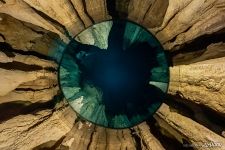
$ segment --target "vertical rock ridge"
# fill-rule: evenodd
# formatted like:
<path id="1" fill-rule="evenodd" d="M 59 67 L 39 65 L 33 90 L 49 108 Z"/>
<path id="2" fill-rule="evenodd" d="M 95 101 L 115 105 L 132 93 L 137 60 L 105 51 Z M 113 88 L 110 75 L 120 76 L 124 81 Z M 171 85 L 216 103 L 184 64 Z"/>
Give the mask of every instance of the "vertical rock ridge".
<path id="1" fill-rule="evenodd" d="M 34 8 L 46 14 L 50 17 L 57 21 L 64 26 L 65 26 L 68 31 L 72 37 L 76 35 L 80 31 L 84 29 L 84 27 L 81 20 L 79 18 L 78 13 L 77 15 L 73 8 L 73 7 L 70 2 L 66 0 L 56 1 L 47 1 L 49 2 L 42 0 L 23 0 L 27 3 Z M 56 12 L 60 10 L 60 14 Z"/>
<path id="2" fill-rule="evenodd" d="M 146 122 L 142 123 L 136 127 L 133 128 L 136 130 L 137 134 L 139 134 L 140 138 L 143 142 L 144 143 L 145 143 L 147 149 L 150 150 L 165 150 L 165 149 L 158 140 L 158 139 L 155 138 L 157 137 L 153 137 L 155 136 L 151 134 L 150 129 L 147 123 Z"/>

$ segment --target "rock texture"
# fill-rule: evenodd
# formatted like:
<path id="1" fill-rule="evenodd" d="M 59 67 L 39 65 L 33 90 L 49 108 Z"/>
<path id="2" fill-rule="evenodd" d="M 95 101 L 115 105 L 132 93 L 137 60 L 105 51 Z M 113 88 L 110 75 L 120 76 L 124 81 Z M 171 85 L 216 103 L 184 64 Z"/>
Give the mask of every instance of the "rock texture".
<path id="1" fill-rule="evenodd" d="M 224 115 L 225 113 L 225 100 L 224 102 L 225 96 L 225 83 L 224 78 L 225 80 L 225 73 L 224 75 L 225 69 L 224 71 L 225 67 L 224 61 L 225 63 L 225 58 L 223 57 L 221 58 L 213 59 L 204 61 L 197 63 L 186 65 L 176 66 L 171 68 L 171 76 L 172 76 L 169 87 L 169 93 L 173 95 L 177 95 L 187 100 L 192 101 L 199 104 L 204 105 L 214 110 L 215 111 Z"/>
<path id="2" fill-rule="evenodd" d="M 83 0 L 83 1 L 86 6 L 87 12 L 92 20 L 94 20 L 91 22 L 100 22 L 111 18 L 112 17 L 108 15 L 107 4 L 107 0 Z"/>
<path id="3" fill-rule="evenodd" d="M 189 3 L 188 1 L 184 1 L 180 2 L 182 4 L 171 5 L 171 9 L 175 9 L 180 7 L 184 7 L 182 9 L 173 15 L 175 11 L 171 11 L 166 14 L 165 18 L 170 18 L 170 20 L 167 25 L 164 26 L 162 30 L 159 31 L 156 35 L 160 41 L 164 44 L 165 49 L 171 50 L 175 50 L 179 48 L 180 46 L 193 40 L 201 36 L 214 33 L 224 28 L 225 24 L 223 23 L 225 18 L 224 11 L 224 1 L 222 0 L 213 0 L 209 1 L 201 0 L 193 0 Z"/>
<path id="4" fill-rule="evenodd" d="M 155 150 L 165 150 L 165 149 L 158 139 L 150 132 L 150 129 L 147 123 L 145 122 L 141 124 L 135 127 L 134 126 L 134 130 L 138 133 L 136 133 L 141 139 L 142 149 Z"/>
<path id="5" fill-rule="evenodd" d="M 151 28 L 159 26 L 162 24 L 164 16 L 168 6 L 168 0 L 142 0 L 144 1 L 131 0 L 128 7 L 128 18 L 135 21 L 135 22 L 140 23 L 147 27 L 147 28 Z"/>
<path id="6" fill-rule="evenodd" d="M 156 114 L 155 117 L 160 127 L 176 138 L 179 142 L 186 144 L 187 147 L 192 147 L 195 149 L 203 150 L 208 149 L 216 149 L 220 150 L 225 148 L 225 142 L 224 138 L 220 136 L 215 134 L 211 131 L 201 125 L 186 117 L 181 115 L 178 113 L 172 111 L 168 105 L 164 104 L 163 104 Z M 205 133 L 203 134 L 198 134 L 200 133 Z"/>
<path id="7" fill-rule="evenodd" d="M 0 141 L 0 148 L 6 150 L 19 149 L 23 150 L 24 149 L 31 149 L 36 147 L 39 145 L 44 144 L 50 142 L 50 141 L 55 142 L 61 139 L 68 132 L 69 132 L 72 126 L 75 116 L 73 116 L 69 119 L 69 117 L 65 117 L 64 115 L 68 110 L 68 108 L 61 108 L 61 109 L 53 111 L 54 110 L 45 110 L 37 112 L 33 114 L 23 115 L 18 116 L 5 122 L 1 124 L 0 125 L 1 140 Z M 65 122 L 65 120 L 69 120 L 71 121 L 69 122 Z M 70 112 L 71 116 L 72 112 Z"/>
<path id="8" fill-rule="evenodd" d="M 224 126 L 225 110 L 225 69 L 225 37 L 225 0 L 219 0 L 92 0 L 0 0 L 0 118 L 0 149 L 9 150 L 50 149 L 83 150 L 87 149 L 110 150 L 134 150 L 193 149 L 199 150 L 212 149 L 225 150 Z M 171 58 L 172 63 L 170 79 L 169 97 L 155 115 L 155 119 L 149 120 L 133 128 L 120 130 L 107 129 L 94 125 L 79 118 L 64 100 L 59 88 L 57 78 L 57 67 L 67 43 L 82 30 L 98 22 L 110 19 L 111 18 L 125 18 L 143 25 L 157 37 Z M 97 41 L 88 41 L 88 36 L 96 36 L 92 31 L 79 40 L 87 40 L 86 43 L 92 43 Z"/>
<path id="9" fill-rule="evenodd" d="M 73 7 L 71 4 L 71 2 L 67 0 L 56 0 L 58 1 L 52 0 L 48 1 L 42 0 L 23 0 L 32 7 L 39 11 L 40 11 L 59 23 L 64 26 L 71 36 L 74 36 L 84 29 L 84 25 L 79 17 L 77 12 Z M 61 13 L 58 13 L 59 12 Z"/>
<path id="10" fill-rule="evenodd" d="M 87 122 L 84 122 L 78 121 L 73 128 L 66 136 L 59 147 L 59 149 L 65 147 L 66 147 L 72 150 L 83 149 L 97 149 L 101 150 L 110 149 L 115 150 L 120 149 L 122 150 L 129 149 L 133 150 L 137 148 L 135 148 L 135 142 L 132 138 L 131 131 L 128 129 L 120 130 L 108 129 L 96 126 L 91 124 Z"/>
<path id="11" fill-rule="evenodd" d="M 196 52 L 197 51 L 190 51 L 178 53 L 179 54 L 174 54 L 173 60 L 173 64 L 176 65 L 183 65 L 183 64 L 187 65 L 191 63 L 194 63 L 210 59 L 214 59 L 218 58 L 223 57 L 225 56 L 225 43 L 223 42 L 219 42 L 217 43 L 213 43 L 209 45 L 205 48 Z"/>
<path id="12" fill-rule="evenodd" d="M 0 12 L 3 13 L 8 14 L 13 17 L 19 20 L 36 25 L 43 28 L 53 32 L 53 33 L 57 33 L 65 42 L 68 42 L 68 38 L 66 37 L 64 33 L 63 33 L 59 30 L 53 25 L 52 25 L 50 21 L 46 20 L 41 16 L 37 13 L 36 12 L 35 10 L 22 0 L 8 0 L 4 2 L 6 3 L 1 4 L 0 8 Z M 1 21 L 3 22 L 3 18 Z M 19 12 L 21 13 L 18 13 Z"/>
<path id="13" fill-rule="evenodd" d="M 0 103 L 12 102 L 13 101 L 18 101 L 18 100 L 34 102 L 50 100 L 57 94 L 59 89 L 57 85 L 57 73 L 56 75 L 57 64 L 52 61 L 41 59 L 35 56 L 29 55 L 24 55 L 4 50 L 6 51 L 0 52 L 0 59 L 1 57 L 0 64 L 1 67 L 0 72 L 0 78 L 1 82 Z M 26 87 L 19 87 L 20 85 L 28 83 L 34 81 L 41 79 L 48 79 L 48 83 L 53 82 L 52 86 L 39 88 L 40 89 L 30 87 L 24 88 Z"/>

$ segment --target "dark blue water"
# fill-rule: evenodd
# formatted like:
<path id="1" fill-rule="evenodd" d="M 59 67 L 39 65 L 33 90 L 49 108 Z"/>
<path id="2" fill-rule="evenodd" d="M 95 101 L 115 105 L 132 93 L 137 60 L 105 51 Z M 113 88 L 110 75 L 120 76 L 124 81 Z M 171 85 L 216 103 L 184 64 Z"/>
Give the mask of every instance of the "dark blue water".
<path id="1" fill-rule="evenodd" d="M 142 28 L 132 23 L 125 21 L 114 21 L 108 37 L 108 49 L 102 49 L 97 46 L 84 44 L 74 41 L 67 49 L 65 54 L 74 61 L 69 61 L 76 63 L 79 69 L 79 80 L 74 80 L 74 85 L 71 81 L 69 85 L 62 85 L 61 88 L 65 90 L 69 86 L 69 87 L 78 85 L 83 90 L 87 84 L 91 87 L 95 87 L 101 94 L 100 100 L 96 103 L 94 95 L 92 104 L 92 98 L 88 97 L 86 101 L 83 103 L 89 106 L 81 106 L 85 109 L 76 110 L 82 117 L 97 124 L 113 128 L 120 128 L 129 127 L 137 124 L 152 116 L 162 102 L 165 96 L 165 91 L 154 85 L 149 84 L 153 77 L 159 75 L 168 76 L 168 67 L 165 60 L 165 55 L 163 54 L 163 50 L 157 42 L 157 40 L 150 40 L 154 37 Z M 127 28 L 129 28 L 129 23 L 131 24 L 133 28 L 137 27 L 145 31 L 138 35 L 133 32 L 127 32 Z M 74 72 L 72 64 L 70 68 L 68 66 L 68 59 L 62 59 L 62 64 L 67 64 L 63 67 L 68 69 L 70 73 Z M 156 75 L 151 74 L 154 68 L 163 68 L 164 72 L 160 72 Z M 74 96 L 73 98 L 69 98 L 70 102 L 75 101 L 78 96 Z M 159 82 L 168 83 L 168 77 L 163 81 L 156 81 Z M 68 80 L 68 78 L 61 76 L 61 80 Z M 135 42 L 130 42 L 129 38 L 134 39 L 136 38 Z M 83 93 L 88 93 L 88 90 L 84 90 Z M 90 109 L 93 104 L 96 108 Z M 77 78 L 78 76 L 71 76 L 71 78 Z M 77 95 L 82 96 L 79 92 Z M 155 41 L 157 43 L 150 44 Z M 102 105 L 105 108 L 102 110 Z M 91 111 L 89 113 L 84 111 Z M 147 38 L 141 38 L 143 37 L 149 37 Z M 124 41 L 128 41 L 128 44 Z M 64 94 L 68 92 L 65 91 Z"/>

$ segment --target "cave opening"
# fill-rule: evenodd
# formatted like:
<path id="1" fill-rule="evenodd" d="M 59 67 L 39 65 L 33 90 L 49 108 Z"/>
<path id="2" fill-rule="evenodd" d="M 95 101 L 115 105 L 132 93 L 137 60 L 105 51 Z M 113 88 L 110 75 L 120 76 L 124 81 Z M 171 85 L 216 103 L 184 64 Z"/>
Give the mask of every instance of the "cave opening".
<path id="1" fill-rule="evenodd" d="M 158 41 L 144 28 L 132 22 L 124 20 L 105 21 L 111 24 L 106 37 L 103 41 L 107 44 L 104 48 L 94 43 L 93 45 L 84 43 L 81 41 L 74 40 L 69 44 L 61 62 L 60 75 L 61 87 L 64 94 L 67 99 L 76 112 L 89 121 L 106 127 L 117 128 L 125 128 L 130 127 L 142 122 L 149 117 L 152 116 L 159 107 L 164 99 L 168 84 L 168 66 L 166 57 L 162 48 Z M 95 26 L 100 26 L 100 31 L 104 31 L 104 22 L 94 26 L 94 29 L 99 28 Z M 95 38 L 99 38 L 96 34 L 95 32 Z"/>

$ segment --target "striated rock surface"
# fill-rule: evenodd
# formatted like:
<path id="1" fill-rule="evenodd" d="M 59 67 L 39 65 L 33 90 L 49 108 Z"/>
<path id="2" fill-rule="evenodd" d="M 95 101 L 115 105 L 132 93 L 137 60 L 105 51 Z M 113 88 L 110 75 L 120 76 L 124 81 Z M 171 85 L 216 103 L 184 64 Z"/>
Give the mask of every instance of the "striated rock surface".
<path id="1" fill-rule="evenodd" d="M 84 2 L 86 5 L 87 12 L 92 20 L 94 20 L 91 22 L 99 22 L 112 18 L 108 15 L 107 4 L 107 0 L 84 0 Z"/>
<path id="2" fill-rule="evenodd" d="M 151 29 L 152 31 L 157 32 L 158 32 L 165 28 L 166 26 L 177 13 L 178 13 L 188 5 L 190 4 L 192 0 L 188 0 L 184 1 L 180 0 L 169 0 L 167 9 L 162 23 L 160 27 L 158 27 Z"/>
<path id="3" fill-rule="evenodd" d="M 15 149 L 21 149 L 21 150 L 34 148 L 38 145 L 44 144 L 50 141 L 56 142 L 57 141 L 61 139 L 66 133 L 70 131 L 72 123 L 75 118 L 74 115 L 72 120 L 70 119 L 71 122 L 65 122 L 65 118 L 64 113 L 66 113 L 68 108 L 63 108 L 55 111 L 49 110 L 44 110 L 33 114 L 23 115 L 18 116 L 11 119 L 0 124 L 0 133 L 1 137 L 0 142 L 0 149 L 10 150 Z"/>
<path id="4" fill-rule="evenodd" d="M 225 113 L 225 77 L 225 63 L 225 59 L 224 57 L 222 58 L 218 58 L 187 65 L 176 66 L 171 68 L 171 76 L 172 76 L 169 87 L 169 93 L 173 95 L 177 95 L 187 100 L 192 101 L 198 104 L 204 105 L 214 110 L 215 111 L 224 115 Z"/>
<path id="5" fill-rule="evenodd" d="M 80 17 L 81 21 L 82 20 L 85 27 L 88 27 L 94 23 L 93 18 L 92 19 L 90 15 L 87 11 L 87 9 L 86 2 L 82 0 L 71 0 L 72 3 L 75 9 Z"/>
<path id="6" fill-rule="evenodd" d="M 155 150 L 165 150 L 165 149 L 160 142 L 150 131 L 149 124 L 148 126 L 146 122 L 143 123 L 135 127 L 134 128 L 137 133 L 142 141 L 141 144 L 142 142 L 142 149 Z"/>
<path id="7" fill-rule="evenodd" d="M 36 80 L 40 78 L 47 77 L 49 78 L 47 79 L 55 79 L 56 81 L 56 74 L 52 73 L 48 73 L 44 71 L 38 71 L 28 72 L 30 73 L 23 71 L 16 71 L 10 70 L 0 69 L 0 75 L 1 85 L 0 90 L 1 88 L 0 96 L 3 96 L 7 94 L 11 91 L 15 89 L 20 85 L 24 83 Z"/>
<path id="8" fill-rule="evenodd" d="M 9 57 L 4 52 L 0 52 L 0 59 L 1 57 L 0 63 L 11 63 L 15 62 L 22 63 L 28 65 L 32 65 L 39 66 L 44 69 L 44 68 L 48 68 L 57 69 L 57 64 L 52 61 L 47 60 L 38 58 L 38 57 L 30 55 L 31 56 L 23 55 L 12 52 L 11 55 L 14 55 Z"/>
<path id="9" fill-rule="evenodd" d="M 58 94 L 58 90 L 59 90 L 58 86 L 47 89 L 39 90 L 29 90 L 24 89 L 20 90 L 15 90 L 11 92 L 6 95 L 2 96 L 0 96 L 0 104 L 2 103 L 6 103 L 19 101 L 26 102 L 34 103 L 41 102 L 46 102 L 51 100 Z"/>
<path id="10" fill-rule="evenodd" d="M 201 36 L 211 34 L 217 32 L 225 27 L 225 24 L 223 23 L 225 19 L 224 10 L 224 4 L 225 2 L 222 0 L 213 0 L 209 1 L 201 0 L 192 0 L 191 2 L 187 1 L 182 1 L 181 4 L 176 4 L 175 6 L 171 5 L 168 10 L 170 12 L 167 12 L 165 18 L 166 18 L 163 29 L 156 34 L 157 38 L 164 44 L 164 48 L 168 50 L 176 50 L 180 48 L 180 46 L 193 40 Z M 170 17 L 170 21 L 168 23 L 167 19 L 168 21 Z M 175 11 L 177 10 L 178 12 Z"/>
<path id="11" fill-rule="evenodd" d="M 72 130 L 68 133 L 63 141 L 59 147 L 59 149 L 65 147 L 69 147 L 67 148 L 71 150 L 84 149 L 88 149 L 95 150 L 93 149 L 103 150 L 108 149 L 112 150 L 116 150 L 119 149 L 124 150 L 128 149 L 135 150 L 135 143 L 132 137 L 131 133 L 129 129 L 117 130 L 112 129 L 108 129 L 101 127 L 96 126 L 91 124 L 87 122 L 82 122 L 78 121 L 75 125 Z"/>
<path id="12" fill-rule="evenodd" d="M 15 56 L 9 52 L 20 53 L 30 55 L 30 51 L 35 52 L 36 52 L 41 55 L 39 57 L 42 55 L 47 56 L 49 55 L 56 59 L 57 61 L 57 56 L 55 54 L 60 53 L 64 50 L 65 46 L 65 42 L 61 41 L 58 35 L 35 25 L 18 20 L 8 15 L 0 13 L 0 17 L 1 18 L 0 25 L 0 33 L 4 40 L 2 44 L 0 46 L 0 50 L 6 52 L 7 52 L 13 56 Z M 27 51 L 27 53 L 22 53 L 23 51 Z"/>
<path id="13" fill-rule="evenodd" d="M 48 89 L 54 87 L 58 84 L 58 82 L 56 78 L 51 79 L 47 77 L 42 77 L 42 78 L 27 82 L 24 83 L 19 85 L 17 88 L 20 89 L 27 89 L 29 88 L 35 90 L 39 90 Z"/>
<path id="14" fill-rule="evenodd" d="M 213 43 L 209 45 L 205 48 L 201 50 L 195 51 L 190 51 L 189 53 L 187 49 L 187 52 L 183 52 L 176 54 L 175 53 L 173 59 L 173 63 L 176 67 L 176 65 L 183 65 L 183 64 L 187 65 L 191 63 L 194 63 L 210 59 L 214 59 L 218 58 L 223 57 L 225 56 L 225 43 L 221 42 L 217 43 Z"/>
<path id="15" fill-rule="evenodd" d="M 60 31 L 53 25 L 48 21 L 43 18 L 43 17 L 36 13 L 37 12 L 33 9 L 26 3 L 22 0 L 7 0 L 6 2 L 0 5 L 0 12 L 3 13 L 7 14 L 19 20 L 33 24 L 58 34 L 65 42 L 68 42 L 68 38 Z"/>
<path id="16" fill-rule="evenodd" d="M 29 26 L 27 26 L 20 21 L 8 15 L 0 13 L 1 20 L 0 23 L 0 31 L 1 35 L 5 38 L 4 42 L 8 43 L 15 49 L 20 49 L 27 50 L 31 48 L 33 43 L 29 41 L 32 41 L 42 36 L 42 34 L 38 34 L 38 32 L 33 32 L 32 29 L 31 30 Z"/>
<path id="17" fill-rule="evenodd" d="M 163 104 L 156 114 L 155 117 L 160 127 L 165 130 L 170 134 L 175 137 L 178 141 L 184 144 L 184 147 L 192 147 L 195 149 L 202 150 L 211 149 L 220 150 L 225 148 L 225 138 L 222 137 L 214 133 L 203 126 L 197 123 L 189 118 L 182 115 L 176 112 L 173 112 L 168 105 L 164 104 Z"/>
<path id="18" fill-rule="evenodd" d="M 66 28 L 69 33 L 72 37 L 74 36 L 82 30 L 84 29 L 84 25 L 78 15 L 76 10 L 72 7 L 71 2 L 67 0 L 47 0 L 49 1 L 41 0 L 23 0 L 32 7 L 39 11 L 40 11 L 45 14 L 49 17 L 58 22 Z M 61 13 L 58 13 L 59 12 Z"/>
<path id="19" fill-rule="evenodd" d="M 128 18 L 134 21 L 143 25 L 148 28 L 152 28 L 154 27 L 159 26 L 162 24 L 165 13 L 168 6 L 168 0 L 142 0 L 144 1 L 131 0 L 129 4 L 128 11 Z"/>

